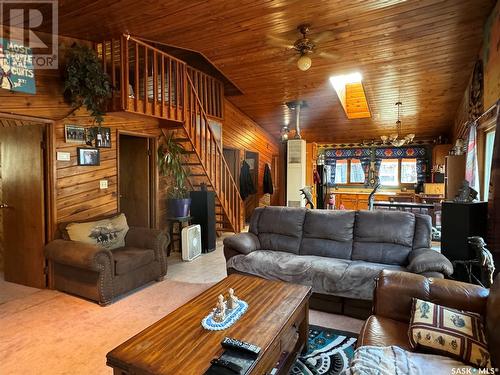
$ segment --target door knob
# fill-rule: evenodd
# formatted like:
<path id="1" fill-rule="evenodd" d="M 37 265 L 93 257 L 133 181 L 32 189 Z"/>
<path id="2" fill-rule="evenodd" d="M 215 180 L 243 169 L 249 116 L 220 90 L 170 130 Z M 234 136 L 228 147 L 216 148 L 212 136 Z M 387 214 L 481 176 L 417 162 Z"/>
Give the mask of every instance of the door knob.
<path id="1" fill-rule="evenodd" d="M 0 208 L 8 208 L 9 206 L 5 203 L 0 203 Z"/>

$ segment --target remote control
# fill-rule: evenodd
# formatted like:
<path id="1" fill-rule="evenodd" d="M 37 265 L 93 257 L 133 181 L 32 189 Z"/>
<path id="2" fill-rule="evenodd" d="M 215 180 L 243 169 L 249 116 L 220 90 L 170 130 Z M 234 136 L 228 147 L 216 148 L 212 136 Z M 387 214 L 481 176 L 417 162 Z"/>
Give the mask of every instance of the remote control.
<path id="1" fill-rule="evenodd" d="M 223 359 L 218 358 L 212 360 L 211 363 L 218 366 L 223 367 L 239 375 L 242 369 L 240 366 L 234 363 Z"/>
<path id="2" fill-rule="evenodd" d="M 223 347 L 227 349 L 232 349 L 244 352 L 249 354 L 255 357 L 257 357 L 260 352 L 261 348 L 255 345 L 246 342 L 231 338 L 225 337 L 221 343 L 222 347 Z"/>

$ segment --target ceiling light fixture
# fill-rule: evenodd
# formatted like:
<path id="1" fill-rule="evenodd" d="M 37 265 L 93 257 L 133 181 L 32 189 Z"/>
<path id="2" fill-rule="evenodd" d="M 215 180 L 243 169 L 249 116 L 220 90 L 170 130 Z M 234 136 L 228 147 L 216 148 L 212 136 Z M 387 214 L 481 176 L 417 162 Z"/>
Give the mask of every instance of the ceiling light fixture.
<path id="1" fill-rule="evenodd" d="M 311 67 L 312 63 L 312 61 L 310 57 L 306 54 L 302 54 L 298 60 L 297 61 L 297 67 L 302 71 L 306 71 Z"/>
<path id="2" fill-rule="evenodd" d="M 408 134 L 403 138 L 399 138 L 401 134 L 402 123 L 400 117 L 400 108 L 403 102 L 399 101 L 394 104 L 397 106 L 398 110 L 396 125 L 396 133 L 393 133 L 387 136 L 385 135 L 379 136 L 383 144 L 390 144 L 395 147 L 400 147 L 406 144 L 411 144 L 415 138 L 415 134 L 412 133 Z"/>

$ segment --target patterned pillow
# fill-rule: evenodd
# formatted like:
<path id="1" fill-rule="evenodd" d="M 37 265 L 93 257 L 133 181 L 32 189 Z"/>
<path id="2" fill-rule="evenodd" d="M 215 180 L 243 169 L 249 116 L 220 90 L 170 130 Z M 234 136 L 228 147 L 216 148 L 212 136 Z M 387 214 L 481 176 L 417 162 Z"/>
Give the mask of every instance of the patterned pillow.
<path id="1" fill-rule="evenodd" d="M 490 356 L 488 350 L 483 321 L 481 315 L 471 312 L 462 311 L 442 306 L 415 298 L 413 298 L 412 313 L 408 335 L 412 348 L 430 352 L 454 358 L 476 367 L 491 367 Z"/>
<path id="2" fill-rule="evenodd" d="M 67 225 L 66 229 L 69 239 L 73 241 L 83 242 L 89 244 L 95 245 L 110 250 L 123 247 L 125 246 L 125 237 L 129 229 L 126 218 L 124 214 L 120 214 L 120 215 L 107 219 L 97 221 L 80 223 L 72 223 Z"/>

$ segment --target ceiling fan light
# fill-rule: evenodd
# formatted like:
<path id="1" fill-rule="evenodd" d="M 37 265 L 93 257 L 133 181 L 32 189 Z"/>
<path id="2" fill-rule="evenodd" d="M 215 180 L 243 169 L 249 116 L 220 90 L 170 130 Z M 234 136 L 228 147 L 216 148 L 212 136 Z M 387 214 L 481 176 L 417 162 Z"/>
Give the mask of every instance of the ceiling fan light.
<path id="1" fill-rule="evenodd" d="M 393 141 L 397 139 L 398 138 L 398 134 L 396 133 L 394 133 L 390 135 L 389 138 L 392 142 Z"/>
<path id="2" fill-rule="evenodd" d="M 302 71 L 306 71 L 310 68 L 312 64 L 312 60 L 311 59 L 308 55 L 304 54 L 300 56 L 300 57 L 297 61 L 297 67 Z"/>

